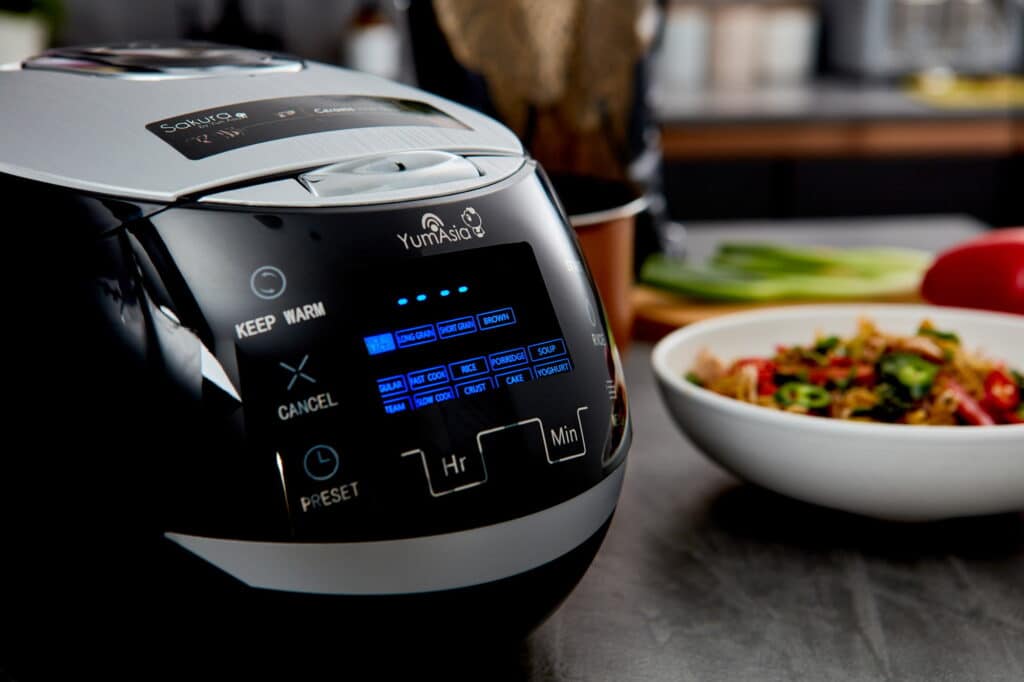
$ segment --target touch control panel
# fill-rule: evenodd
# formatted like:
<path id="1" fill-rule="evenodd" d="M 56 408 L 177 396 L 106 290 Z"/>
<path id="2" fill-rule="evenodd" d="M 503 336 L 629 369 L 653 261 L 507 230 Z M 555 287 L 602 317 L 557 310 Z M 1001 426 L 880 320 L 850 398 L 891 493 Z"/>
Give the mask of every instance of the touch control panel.
<path id="1" fill-rule="evenodd" d="M 431 287 L 427 278 L 421 280 L 401 278 L 380 293 L 382 309 L 388 312 L 387 321 L 401 324 L 377 327 L 362 338 L 367 364 L 374 378 L 382 411 L 388 415 L 397 415 L 451 401 L 473 399 L 500 389 L 573 372 L 572 361 L 532 254 L 526 244 L 476 250 L 445 258 L 441 266 L 446 275 Z"/>
<path id="2" fill-rule="evenodd" d="M 624 402 L 600 307 L 576 246 L 539 184 L 529 179 L 505 191 L 421 207 L 255 215 L 231 209 L 196 213 L 176 209 L 161 216 L 158 228 L 189 282 L 210 281 L 192 289 L 216 336 L 216 353 L 242 400 L 234 415 L 245 434 L 247 455 L 230 453 L 237 467 L 256 466 L 279 492 L 277 503 L 294 539 L 355 541 L 447 532 L 506 521 L 556 505 L 593 488 L 615 468 L 625 422 Z M 226 269 L 201 246 L 211 236 L 247 246 Z"/>

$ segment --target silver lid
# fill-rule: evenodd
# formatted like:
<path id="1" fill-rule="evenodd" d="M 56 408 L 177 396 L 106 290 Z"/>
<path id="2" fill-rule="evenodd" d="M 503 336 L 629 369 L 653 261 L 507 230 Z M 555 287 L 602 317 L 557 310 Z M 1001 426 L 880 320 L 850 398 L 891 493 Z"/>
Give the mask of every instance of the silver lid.
<path id="1" fill-rule="evenodd" d="M 23 68 L 56 71 L 85 75 L 141 80 L 160 80 L 184 78 L 200 78 L 230 75 L 244 75 L 301 71 L 304 66 L 303 60 L 261 51 L 199 42 L 164 43 L 133 42 L 98 46 L 55 48 L 24 61 Z"/>
<path id="2" fill-rule="evenodd" d="M 362 73 L 309 62 L 297 71 L 252 70 L 252 54 L 240 54 L 235 63 L 186 67 L 215 69 L 217 77 L 123 78 L 82 76 L 90 71 L 53 70 L 31 60 L 20 68 L 0 71 L 0 172 L 83 191 L 128 198 L 163 202 L 208 194 L 217 190 L 318 169 L 353 160 L 416 151 L 441 151 L 463 156 L 524 156 L 522 145 L 510 130 L 480 113 L 423 91 Z M 241 141 L 231 138 L 241 113 L 259 110 L 261 115 L 287 117 L 294 113 L 287 103 L 318 100 L 356 104 L 316 110 L 324 115 L 351 116 L 352 124 L 267 136 L 254 129 Z M 209 128 L 210 138 L 223 146 L 212 153 L 175 146 L 181 129 L 206 119 L 196 113 L 208 113 L 214 125 L 225 119 L 231 126 Z M 180 63 L 159 67 L 168 71 L 187 68 Z M 373 110 L 374 101 L 395 106 Z M 415 119 L 418 109 L 433 111 Z M 196 137 L 196 130 L 184 130 L 180 133 Z M 258 130 L 276 129 L 277 121 Z M 125 52 L 118 59 L 138 59 Z M 382 121 L 366 121 L 378 114 Z"/>

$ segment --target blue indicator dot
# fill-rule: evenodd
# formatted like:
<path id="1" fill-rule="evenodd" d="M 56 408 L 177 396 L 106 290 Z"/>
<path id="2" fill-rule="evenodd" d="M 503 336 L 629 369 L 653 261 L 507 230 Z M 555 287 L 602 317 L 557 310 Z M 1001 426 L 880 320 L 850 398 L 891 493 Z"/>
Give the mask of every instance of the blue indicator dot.
<path id="1" fill-rule="evenodd" d="M 426 294 L 419 294 L 415 297 L 417 301 L 422 302 L 426 300 L 427 298 Z"/>
<path id="2" fill-rule="evenodd" d="M 450 295 L 450 290 L 446 289 L 444 289 L 440 291 L 440 296 L 442 297 L 446 297 Z"/>
<path id="3" fill-rule="evenodd" d="M 397 303 L 400 307 L 401 306 L 407 305 L 409 303 L 409 299 L 404 297 L 397 299 Z"/>
<path id="4" fill-rule="evenodd" d="M 461 293 L 466 293 L 468 290 L 468 286 L 461 286 L 459 287 L 458 288 L 458 292 Z"/>

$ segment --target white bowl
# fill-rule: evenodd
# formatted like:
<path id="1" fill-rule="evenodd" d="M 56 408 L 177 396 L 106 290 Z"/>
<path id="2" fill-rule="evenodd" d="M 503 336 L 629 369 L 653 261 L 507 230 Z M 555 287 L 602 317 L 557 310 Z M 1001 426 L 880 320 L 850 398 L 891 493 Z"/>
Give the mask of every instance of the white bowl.
<path id="1" fill-rule="evenodd" d="M 733 400 L 687 382 L 684 377 L 701 349 L 706 347 L 726 361 L 750 355 L 771 356 L 776 344 L 810 343 L 816 332 L 845 336 L 854 332 L 858 317 L 871 317 L 883 331 L 912 334 L 923 319 L 930 318 L 939 329 L 955 331 L 967 349 L 979 350 L 1024 372 L 1024 316 L 918 305 L 823 305 L 770 309 L 725 316 L 682 328 L 662 339 L 653 350 L 653 366 L 664 401 L 679 427 L 705 454 L 735 475 L 777 492 L 812 503 L 883 519 L 917 521 L 1024 510 L 1024 425 L 970 426 L 916 426 L 852 422 L 786 413 Z"/>

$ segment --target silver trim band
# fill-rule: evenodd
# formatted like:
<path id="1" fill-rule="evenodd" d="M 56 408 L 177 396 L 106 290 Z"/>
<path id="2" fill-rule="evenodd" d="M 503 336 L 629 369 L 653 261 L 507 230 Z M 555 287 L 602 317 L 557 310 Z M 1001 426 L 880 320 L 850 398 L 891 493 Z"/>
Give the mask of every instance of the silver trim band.
<path id="1" fill-rule="evenodd" d="M 467 531 L 399 540 L 347 543 L 289 543 L 228 540 L 166 532 L 165 537 L 250 586 L 289 592 L 360 595 L 420 593 L 458 588 L 500 580 L 538 567 L 571 551 L 591 537 L 607 521 L 616 506 L 626 467 L 622 465 L 590 490 L 555 506 L 517 519 Z"/>

